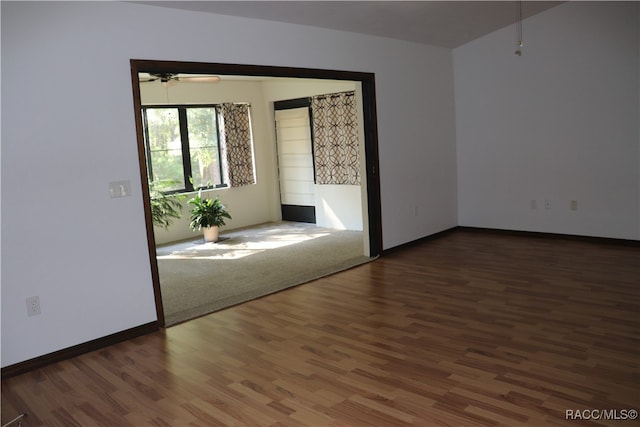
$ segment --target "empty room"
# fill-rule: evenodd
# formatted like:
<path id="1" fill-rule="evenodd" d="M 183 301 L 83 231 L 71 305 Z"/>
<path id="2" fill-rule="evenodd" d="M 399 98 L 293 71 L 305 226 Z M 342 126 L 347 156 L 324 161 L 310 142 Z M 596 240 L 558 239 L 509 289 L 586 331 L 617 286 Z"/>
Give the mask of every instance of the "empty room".
<path id="1" fill-rule="evenodd" d="M 384 2 L 62 2 L 2 1 L 1 310 L 2 426 L 34 426 L 595 426 L 636 425 L 640 398 L 640 25 L 638 2 Z M 357 194 L 367 263 L 171 326 L 165 325 L 155 252 L 143 127 L 142 72 L 178 72 L 170 64 L 185 64 L 191 74 L 232 75 L 349 81 L 359 100 L 361 185 Z M 269 153 L 254 164 L 255 182 L 209 190 L 212 197 L 228 198 L 233 219 L 226 231 L 282 220 L 274 104 L 299 97 L 295 90 L 277 97 L 256 82 L 255 98 L 233 100 L 251 103 L 254 153 Z M 342 92 L 341 87 L 308 95 Z"/>

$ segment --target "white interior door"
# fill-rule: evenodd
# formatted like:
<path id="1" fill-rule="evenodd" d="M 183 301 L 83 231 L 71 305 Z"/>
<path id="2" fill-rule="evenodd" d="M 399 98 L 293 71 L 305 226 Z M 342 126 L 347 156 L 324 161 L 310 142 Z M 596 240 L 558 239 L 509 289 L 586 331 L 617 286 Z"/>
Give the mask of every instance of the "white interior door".
<path id="1" fill-rule="evenodd" d="M 310 222 L 315 222 L 315 205 L 314 172 L 311 133 L 308 107 L 297 108 L 275 111 L 276 130 L 277 136 L 280 192 L 283 220 Z"/>

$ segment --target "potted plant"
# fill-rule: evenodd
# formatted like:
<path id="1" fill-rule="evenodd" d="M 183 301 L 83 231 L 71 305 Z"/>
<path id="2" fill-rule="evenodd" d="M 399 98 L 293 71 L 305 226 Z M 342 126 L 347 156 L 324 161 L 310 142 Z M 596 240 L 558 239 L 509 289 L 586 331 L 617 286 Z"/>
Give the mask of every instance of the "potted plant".
<path id="1" fill-rule="evenodd" d="M 152 221 L 155 226 L 161 227 L 167 230 L 172 221 L 181 217 L 182 204 L 180 196 L 167 195 L 158 188 L 158 184 L 154 182 L 155 183 L 150 183 L 150 203 L 151 207 Z"/>
<path id="2" fill-rule="evenodd" d="M 214 199 L 202 197 L 202 190 L 199 190 L 198 194 L 187 202 L 189 204 L 193 206 L 191 212 L 190 223 L 190 227 L 193 231 L 202 230 L 204 236 L 205 242 L 217 242 L 219 235 L 219 227 L 225 225 L 225 218 L 232 219 L 230 215 L 218 197 Z"/>

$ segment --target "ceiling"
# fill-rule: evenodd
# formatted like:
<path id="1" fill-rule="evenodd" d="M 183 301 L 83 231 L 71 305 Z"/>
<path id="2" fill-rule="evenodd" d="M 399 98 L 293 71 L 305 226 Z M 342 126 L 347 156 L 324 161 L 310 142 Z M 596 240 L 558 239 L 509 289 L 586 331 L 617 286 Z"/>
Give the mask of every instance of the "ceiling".
<path id="1" fill-rule="evenodd" d="M 521 5 L 523 19 L 562 3 L 560 1 L 363 1 L 136 1 L 135 3 L 149 4 L 171 8 L 291 23 L 379 36 L 449 48 L 454 48 L 489 33 L 517 22 Z"/>

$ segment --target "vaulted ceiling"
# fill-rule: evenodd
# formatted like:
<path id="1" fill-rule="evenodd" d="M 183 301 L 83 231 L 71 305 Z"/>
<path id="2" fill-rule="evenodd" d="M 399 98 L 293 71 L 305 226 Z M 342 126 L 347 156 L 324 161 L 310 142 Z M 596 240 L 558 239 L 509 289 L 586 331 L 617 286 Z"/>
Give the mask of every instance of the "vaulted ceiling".
<path id="1" fill-rule="evenodd" d="M 523 19 L 562 3 L 550 1 L 351 1 L 144 1 L 135 3 L 151 4 L 164 7 L 282 22 L 319 27 L 385 37 L 449 48 L 454 48 L 489 33 L 517 22 L 521 11 Z"/>

